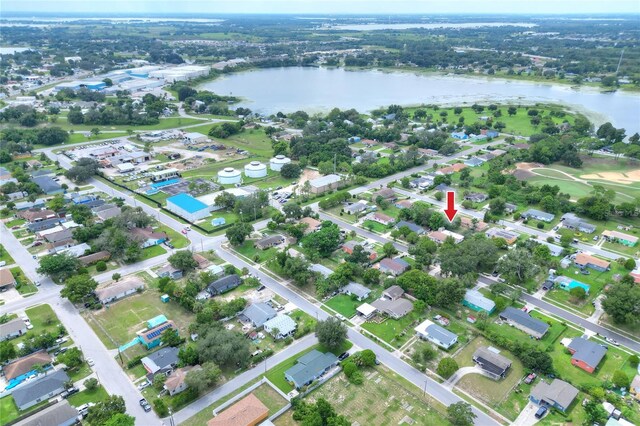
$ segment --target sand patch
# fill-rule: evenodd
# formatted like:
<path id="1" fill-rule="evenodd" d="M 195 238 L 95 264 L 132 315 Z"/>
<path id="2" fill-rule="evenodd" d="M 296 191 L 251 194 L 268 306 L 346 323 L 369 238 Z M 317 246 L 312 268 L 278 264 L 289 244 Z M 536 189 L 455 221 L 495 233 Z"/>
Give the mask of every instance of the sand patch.
<path id="1" fill-rule="evenodd" d="M 579 176 L 583 179 L 598 180 L 603 180 L 610 181 L 615 183 L 624 184 L 631 184 L 640 182 L 640 169 L 624 173 L 618 172 L 603 172 L 583 175 Z"/>
<path id="2" fill-rule="evenodd" d="M 545 167 L 541 164 L 537 163 L 519 162 L 521 163 L 516 163 L 516 168 L 522 170 L 530 170 L 534 168 L 538 168 Z"/>

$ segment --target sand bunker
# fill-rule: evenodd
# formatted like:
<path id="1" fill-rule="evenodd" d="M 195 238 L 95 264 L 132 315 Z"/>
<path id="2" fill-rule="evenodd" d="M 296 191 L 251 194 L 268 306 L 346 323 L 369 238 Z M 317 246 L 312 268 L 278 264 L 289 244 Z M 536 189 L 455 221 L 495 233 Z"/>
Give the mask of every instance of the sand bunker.
<path id="1" fill-rule="evenodd" d="M 605 180 L 621 184 L 631 184 L 640 182 L 640 169 L 624 173 L 618 172 L 604 172 L 582 175 L 579 177 L 583 179 L 596 180 Z"/>
<path id="2" fill-rule="evenodd" d="M 521 163 L 516 163 L 516 167 L 517 169 L 526 170 L 531 170 L 529 169 L 544 167 L 542 164 L 535 163 L 519 162 Z"/>

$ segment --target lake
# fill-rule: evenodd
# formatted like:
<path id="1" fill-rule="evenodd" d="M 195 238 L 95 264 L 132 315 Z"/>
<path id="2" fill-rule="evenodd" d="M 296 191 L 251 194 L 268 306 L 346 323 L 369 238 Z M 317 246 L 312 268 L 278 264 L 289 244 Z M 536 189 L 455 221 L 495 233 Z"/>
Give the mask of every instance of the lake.
<path id="1" fill-rule="evenodd" d="M 362 24 L 340 24 L 323 26 L 322 29 L 335 30 L 362 31 L 393 30 L 416 29 L 470 29 L 491 27 L 491 28 L 508 26 L 519 27 L 532 28 L 537 26 L 537 24 L 520 22 L 513 23 L 505 22 L 480 22 L 478 23 L 409 23 L 387 24 L 374 23 Z"/>
<path id="2" fill-rule="evenodd" d="M 492 78 L 429 74 L 419 74 L 408 72 L 385 72 L 373 70 L 353 71 L 336 68 L 290 67 L 255 70 L 230 74 L 200 85 L 198 89 L 206 89 L 221 95 L 234 95 L 244 99 L 239 105 L 264 114 L 302 110 L 309 112 L 325 112 L 335 107 L 342 109 L 354 108 L 359 111 L 364 112 L 392 104 L 409 105 L 427 104 L 450 105 L 471 105 L 475 103 L 503 103 L 528 104 L 537 102 L 562 104 L 572 109 L 583 113 L 598 124 L 609 120 L 617 127 L 624 127 L 629 135 L 640 131 L 640 95 L 621 92 L 602 93 L 596 88 L 573 88 L 567 85 L 557 85 Z"/>

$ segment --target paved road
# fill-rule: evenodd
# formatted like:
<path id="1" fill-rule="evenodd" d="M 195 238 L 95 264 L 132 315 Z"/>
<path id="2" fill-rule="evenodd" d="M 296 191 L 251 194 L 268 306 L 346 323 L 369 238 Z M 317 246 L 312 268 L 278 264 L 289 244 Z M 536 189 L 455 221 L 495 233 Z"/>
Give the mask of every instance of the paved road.
<path id="1" fill-rule="evenodd" d="M 242 373 L 189 405 L 173 415 L 174 421 L 178 424 L 182 423 L 199 412 L 203 410 L 216 401 L 237 390 L 246 384 L 260 377 L 270 368 L 282 362 L 300 352 L 316 344 L 317 340 L 314 334 L 310 334 L 288 346 L 283 350 L 270 357 L 253 368 Z M 169 424 L 166 418 L 164 423 Z"/>
<path id="2" fill-rule="evenodd" d="M 614 339 L 624 346 L 636 352 L 640 352 L 640 342 L 629 338 L 625 336 L 610 330 L 585 318 L 573 314 L 553 304 L 549 303 L 523 292 L 521 298 L 529 304 L 533 305 L 540 309 L 548 312 L 567 321 L 583 327 L 587 330 L 597 333 L 604 337 L 609 337 Z M 480 276 L 478 281 L 489 285 L 494 284 L 497 280 L 484 276 Z"/>
<path id="3" fill-rule="evenodd" d="M 100 382 L 110 394 L 123 396 L 129 414 L 135 417 L 137 425 L 157 425 L 161 422 L 154 412 L 145 413 L 138 403 L 141 395 L 109 352 L 72 304 L 59 296 L 60 288 L 48 278 L 44 278 L 35 272 L 38 266 L 37 262 L 26 249 L 2 223 L 0 229 L 3 244 L 18 262 L 25 274 L 33 281 L 40 281 L 41 285 L 37 294 L 0 307 L 0 315 L 5 313 L 23 309 L 41 303 L 49 303 L 54 310 L 70 336 L 82 350 L 86 358 L 94 359 L 95 364 L 93 368 L 99 378 Z"/>

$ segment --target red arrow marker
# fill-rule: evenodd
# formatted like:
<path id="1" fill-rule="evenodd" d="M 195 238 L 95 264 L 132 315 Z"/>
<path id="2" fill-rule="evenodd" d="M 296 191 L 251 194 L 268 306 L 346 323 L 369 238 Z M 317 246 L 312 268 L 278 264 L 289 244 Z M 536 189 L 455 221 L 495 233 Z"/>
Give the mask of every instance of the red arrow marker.
<path id="1" fill-rule="evenodd" d="M 450 222 L 452 222 L 454 219 L 458 211 L 455 207 L 455 192 L 451 191 L 446 192 L 447 200 L 447 206 L 444 212 Z"/>

